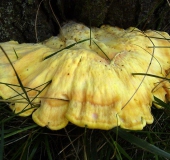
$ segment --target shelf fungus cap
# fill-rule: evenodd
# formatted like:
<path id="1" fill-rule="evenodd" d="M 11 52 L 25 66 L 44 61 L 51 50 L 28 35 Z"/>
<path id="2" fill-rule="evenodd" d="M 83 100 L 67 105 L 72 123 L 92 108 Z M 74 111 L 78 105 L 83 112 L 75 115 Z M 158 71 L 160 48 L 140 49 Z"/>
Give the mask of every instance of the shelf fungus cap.
<path id="1" fill-rule="evenodd" d="M 16 96 L 28 103 L 15 103 L 11 104 L 11 109 L 22 116 L 27 116 L 31 114 L 34 122 L 43 127 L 47 127 L 53 130 L 58 130 L 63 128 L 70 122 L 78 126 L 87 128 L 108 130 L 114 127 L 119 126 L 123 128 L 134 130 L 141 130 L 147 124 L 153 123 L 153 117 L 151 113 L 151 107 L 154 102 L 154 95 L 165 102 L 170 99 L 169 82 L 163 81 L 158 77 L 169 77 L 170 63 L 170 55 L 168 38 L 169 40 L 169 35 L 163 32 L 148 31 L 143 32 L 135 28 L 130 28 L 125 30 L 105 25 L 100 28 L 92 28 L 90 37 L 90 29 L 82 24 L 71 22 L 62 27 L 62 35 L 48 39 L 40 44 L 32 45 L 28 44 L 24 44 L 25 50 L 21 47 L 16 52 L 22 53 L 19 59 L 11 56 L 14 67 L 19 76 L 27 94 L 25 95 L 22 88 L 17 86 L 20 85 L 14 72 L 7 60 L 0 61 L 0 94 L 3 98 L 16 100 Z M 13 84 L 14 90 L 3 83 Z M 7 53 L 13 53 L 5 48 Z M 154 46 L 163 46 L 161 49 Z M 133 74 L 131 73 L 141 73 L 141 75 Z M 161 108 L 159 105 L 155 104 L 157 108 Z M 14 42 L 9 42 L 11 44 L 15 46 Z M 8 42 L 1 44 L 5 46 Z M 157 75 L 157 77 L 146 75 Z M 3 74 L 3 70 L 8 74 Z M 30 58 L 35 56 L 37 59 Z M 30 111 L 23 112 L 26 109 Z"/>
<path id="2" fill-rule="evenodd" d="M 42 92 L 38 92 L 47 84 L 43 82 L 49 80 L 45 73 L 49 71 L 45 70 L 45 66 L 43 62 L 42 62 L 45 57 L 54 52 L 54 50 L 53 49 L 48 47 L 41 44 L 33 44 L 29 43 L 29 44 L 25 43 L 21 44 L 15 41 L 10 41 L 8 42 L 0 43 L 1 46 L 6 53 L 12 63 L 15 70 L 13 69 L 6 56 L 2 50 L 0 50 L 0 55 L 2 59 L 0 59 L 0 96 L 10 102 L 11 102 L 10 107 L 15 113 L 21 113 L 18 115 L 23 116 L 27 116 L 31 114 L 38 107 L 34 107 L 33 103 L 34 104 L 40 103 L 40 99 L 38 98 L 34 98 L 37 94 L 42 96 L 45 92 L 45 90 Z M 20 82 L 19 84 L 19 82 L 17 77 L 15 71 L 16 71 L 20 80 Z M 39 68 L 43 69 L 43 70 L 40 74 L 39 69 Z"/>

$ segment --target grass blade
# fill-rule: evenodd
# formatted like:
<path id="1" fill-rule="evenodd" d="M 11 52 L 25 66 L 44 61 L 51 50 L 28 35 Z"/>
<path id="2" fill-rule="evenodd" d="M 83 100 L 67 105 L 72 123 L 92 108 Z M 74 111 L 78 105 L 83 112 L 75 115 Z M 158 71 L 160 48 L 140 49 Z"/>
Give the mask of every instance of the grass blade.
<path id="1" fill-rule="evenodd" d="M 119 152 L 123 154 L 128 160 L 132 160 L 132 159 L 124 149 L 115 141 L 115 146 Z"/>
<path id="2" fill-rule="evenodd" d="M 118 131 L 119 136 L 126 140 L 127 141 L 143 149 L 144 150 L 145 150 L 159 156 L 170 159 L 170 153 L 166 152 L 155 146 L 147 142 L 146 141 L 139 138 L 129 133 L 125 130 L 119 128 Z M 115 127 L 112 131 L 116 133 L 117 131 Z"/>
<path id="3" fill-rule="evenodd" d="M 170 46 L 148 46 L 148 48 L 170 48 Z"/>
<path id="4" fill-rule="evenodd" d="M 82 43 L 91 39 L 88 39 L 90 38 L 86 39 L 85 39 L 78 42 L 72 44 L 58 51 L 53 53 L 54 54 L 51 54 L 48 56 L 43 59 L 45 60 L 53 56 L 62 51 L 66 49 L 68 49 L 76 45 L 77 44 Z"/>
<path id="5" fill-rule="evenodd" d="M 45 136 L 45 144 L 48 157 L 49 160 L 53 160 L 51 153 L 51 151 L 49 150 L 51 150 L 49 145 L 48 138 L 49 137 Z"/>
<path id="6" fill-rule="evenodd" d="M 0 145 L 0 160 L 4 160 L 3 159 L 4 145 L 4 124 L 3 122 L 1 128 L 1 132 Z"/>
<path id="7" fill-rule="evenodd" d="M 168 78 L 155 75 L 151 74 L 141 73 L 132 73 L 132 75 L 140 75 L 153 77 L 158 78 L 165 80 L 166 80 L 170 81 L 170 79 Z"/>
<path id="8" fill-rule="evenodd" d="M 155 99 L 154 103 L 159 105 L 167 109 L 170 109 L 170 106 L 169 105 L 158 98 L 154 96 L 154 101 Z"/>
<path id="9" fill-rule="evenodd" d="M 27 100 L 31 106 L 32 106 L 31 102 L 24 87 L 15 69 L 10 59 L 5 51 L 2 47 L 1 45 L 0 48 L 2 50 L 9 62 L 14 71 L 20 86 L 23 91 L 25 95 Z"/>
<path id="10" fill-rule="evenodd" d="M 15 131 L 7 134 L 4 136 L 4 139 L 12 136 L 22 132 L 25 131 L 29 130 L 30 129 L 34 128 L 38 126 L 39 125 L 36 124 L 29 126 Z M 2 136 L 3 132 L 3 131 L 0 132 Z M 1 137 L 0 139 L 1 141 Z"/>
<path id="11" fill-rule="evenodd" d="M 107 55 L 101 48 L 95 41 L 93 41 L 94 43 L 101 51 L 107 58 L 110 62 L 111 60 Z"/>

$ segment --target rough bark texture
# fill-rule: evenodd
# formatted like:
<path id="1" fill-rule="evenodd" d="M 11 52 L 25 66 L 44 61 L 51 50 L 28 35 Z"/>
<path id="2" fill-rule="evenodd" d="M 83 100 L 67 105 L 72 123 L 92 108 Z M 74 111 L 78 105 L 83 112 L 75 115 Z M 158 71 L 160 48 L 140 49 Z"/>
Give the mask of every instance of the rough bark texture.
<path id="1" fill-rule="evenodd" d="M 143 30 L 150 29 L 163 30 L 170 33 L 170 7 L 166 0 L 118 0 L 120 1 L 114 0 L 51 0 L 52 10 L 49 4 L 49 0 L 42 0 L 42 4 L 40 0 L 0 0 L 0 41 L 16 40 L 20 42 L 33 42 L 42 41 L 52 36 L 53 35 L 57 35 L 59 31 L 59 27 L 57 23 L 56 19 L 52 12 L 54 12 L 60 22 L 61 25 L 67 21 L 72 20 L 83 23 L 89 26 L 99 26 L 103 24 L 108 24 L 119 27 L 123 28 L 127 28 L 131 26 L 135 26 Z M 40 4 L 40 7 L 36 23 L 37 38 L 35 32 L 35 23 L 37 10 Z"/>

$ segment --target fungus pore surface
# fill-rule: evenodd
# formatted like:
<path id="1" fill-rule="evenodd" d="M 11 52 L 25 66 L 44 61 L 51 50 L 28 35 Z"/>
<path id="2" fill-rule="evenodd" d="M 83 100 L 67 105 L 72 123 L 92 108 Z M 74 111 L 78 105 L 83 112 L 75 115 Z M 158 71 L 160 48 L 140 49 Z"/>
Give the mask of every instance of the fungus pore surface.
<path id="1" fill-rule="evenodd" d="M 139 73 L 156 75 L 160 77 L 164 77 L 169 78 L 170 62 L 170 36 L 164 32 L 148 30 L 144 32 L 136 28 L 130 28 L 125 30 L 107 25 L 97 28 L 89 28 L 84 25 L 73 22 L 70 22 L 62 27 L 62 32 L 57 37 L 53 37 L 41 43 L 33 44 L 17 44 L 19 42 L 11 41 L 0 44 L 3 49 L 0 50 L 0 96 L 7 101 L 11 102 L 9 106 L 16 114 L 23 116 L 28 116 L 32 114 L 33 121 L 43 127 L 45 126 L 53 130 L 58 130 L 63 128 L 70 122 L 78 126 L 87 128 L 108 130 L 116 126 L 133 130 L 141 130 L 145 125 L 153 123 L 153 117 L 151 113 L 151 107 L 154 101 L 154 96 L 165 102 L 170 100 L 169 82 L 156 77 L 144 75 L 134 75 L 131 73 Z M 10 63 L 5 54 L 6 53 L 12 63 Z M 161 108 L 159 105 L 155 104 L 157 108 Z"/>

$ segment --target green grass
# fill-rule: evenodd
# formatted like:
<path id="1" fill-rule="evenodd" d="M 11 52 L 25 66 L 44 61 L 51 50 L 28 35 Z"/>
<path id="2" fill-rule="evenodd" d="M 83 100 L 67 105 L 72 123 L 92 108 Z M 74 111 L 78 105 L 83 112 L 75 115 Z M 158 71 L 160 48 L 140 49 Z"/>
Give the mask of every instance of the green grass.
<path id="1" fill-rule="evenodd" d="M 51 160 L 58 159 L 69 159 L 73 160 L 75 159 L 80 160 L 85 159 L 83 160 L 111 159 L 109 158 L 118 159 L 151 159 L 155 160 L 160 159 L 170 159 L 170 141 L 169 110 L 160 110 L 153 108 L 152 112 L 155 116 L 155 120 L 152 125 L 148 125 L 141 131 L 128 131 L 118 128 L 120 127 L 107 131 L 97 130 L 93 130 L 85 128 L 80 128 L 70 124 L 64 129 L 57 131 L 52 131 L 46 128 L 39 127 L 32 121 L 31 117 L 26 117 L 26 118 L 14 116 L 12 112 L 8 108 L 7 104 L 1 103 L 0 119 L 1 121 L 1 138 L 0 151 L 1 159 L 8 160 L 15 160 L 22 159 L 20 160 L 30 159 L 28 160 L 47 159 Z M 13 117 L 4 123 L 2 122 L 12 116 Z"/>

